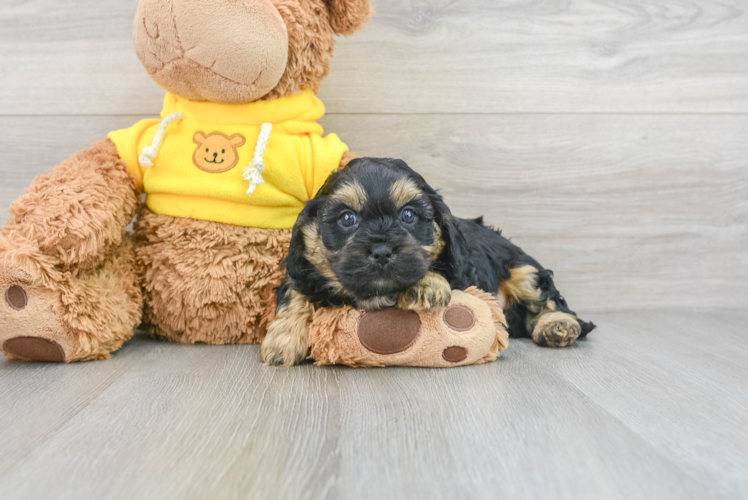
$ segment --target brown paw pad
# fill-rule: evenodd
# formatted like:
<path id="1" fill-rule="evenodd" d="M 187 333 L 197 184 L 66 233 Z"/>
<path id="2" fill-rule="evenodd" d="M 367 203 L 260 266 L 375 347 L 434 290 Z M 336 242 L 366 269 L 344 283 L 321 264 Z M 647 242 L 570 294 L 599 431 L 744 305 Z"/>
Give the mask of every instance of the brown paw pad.
<path id="1" fill-rule="evenodd" d="M 64 352 L 61 346 L 55 342 L 37 337 L 16 337 L 6 341 L 3 346 L 3 350 L 7 353 L 24 360 L 35 361 L 64 362 L 65 358 Z"/>
<path id="2" fill-rule="evenodd" d="M 449 362 L 454 363 L 458 363 L 466 359 L 468 355 L 468 351 L 466 348 L 458 346 L 453 346 L 445 349 L 442 354 L 443 359 Z"/>
<path id="3" fill-rule="evenodd" d="M 28 298 L 26 293 L 24 289 L 18 285 L 14 285 L 7 289 L 5 293 L 5 300 L 8 305 L 13 309 L 19 311 L 25 308 L 28 302 Z"/>
<path id="4" fill-rule="evenodd" d="M 473 311 L 469 308 L 463 305 L 453 305 L 446 309 L 443 315 L 443 322 L 451 329 L 460 332 L 465 332 L 471 330 L 475 325 L 475 317 Z"/>
<path id="5" fill-rule="evenodd" d="M 394 309 L 389 309 L 381 311 L 368 312 L 361 317 L 358 328 L 358 334 L 361 344 L 368 350 L 377 354 L 395 354 L 405 351 L 413 345 L 419 336 L 421 325 L 420 317 L 416 312 Z"/>

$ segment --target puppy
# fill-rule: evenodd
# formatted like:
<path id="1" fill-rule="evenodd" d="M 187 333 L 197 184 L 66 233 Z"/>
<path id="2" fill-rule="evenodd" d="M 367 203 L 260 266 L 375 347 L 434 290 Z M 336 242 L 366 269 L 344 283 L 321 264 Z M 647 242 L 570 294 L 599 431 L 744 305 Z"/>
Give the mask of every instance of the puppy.
<path id="1" fill-rule="evenodd" d="M 351 161 L 345 169 L 333 174 L 314 199 L 308 202 L 295 224 L 287 261 L 287 275 L 278 290 L 276 316 L 262 345 L 262 358 L 266 365 L 288 366 L 300 363 L 308 356 L 308 332 L 316 308 L 348 305 L 364 309 L 397 308 L 422 311 L 449 305 L 452 290 L 476 286 L 497 296 L 504 303 L 510 337 L 530 336 L 540 346 L 565 347 L 592 331 L 596 325 L 579 320 L 554 285 L 553 274 L 495 230 L 484 225 L 482 219 L 468 220 L 454 217 L 440 195 L 426 183 L 424 179 L 401 160 L 361 158 Z"/>

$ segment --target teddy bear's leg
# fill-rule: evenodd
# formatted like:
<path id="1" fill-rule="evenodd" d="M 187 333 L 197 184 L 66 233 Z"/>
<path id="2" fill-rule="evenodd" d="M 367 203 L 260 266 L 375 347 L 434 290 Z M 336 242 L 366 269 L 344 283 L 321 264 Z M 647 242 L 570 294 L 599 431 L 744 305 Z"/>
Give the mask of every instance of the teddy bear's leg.
<path id="1" fill-rule="evenodd" d="M 132 245 L 126 236 L 126 227 L 133 214 L 137 201 L 133 182 L 111 141 L 103 141 L 64 162 L 49 174 L 38 176 L 24 195 L 10 206 L 11 216 L 0 233 L 0 346 L 7 357 L 29 360 L 60 361 L 66 362 L 106 358 L 131 336 L 140 319 L 142 300 L 133 265 L 134 255 Z"/>
<path id="2" fill-rule="evenodd" d="M 144 280 L 145 304 L 144 319 L 149 325 L 153 336 L 174 342 L 218 344 L 260 342 L 266 333 L 274 290 L 283 279 L 281 264 L 286 255 L 291 235 L 290 230 L 274 230 L 240 227 L 224 224 L 156 214 L 143 207 L 136 223 L 136 261 Z"/>
<path id="3" fill-rule="evenodd" d="M 511 278 L 500 285 L 500 292 L 506 302 L 506 315 L 512 336 L 531 336 L 537 345 L 549 347 L 565 347 L 571 345 L 580 337 L 584 337 L 595 328 L 594 324 L 580 320 L 574 312 L 570 310 L 565 300 L 555 286 L 552 272 L 543 268 L 534 262 L 511 269 Z"/>

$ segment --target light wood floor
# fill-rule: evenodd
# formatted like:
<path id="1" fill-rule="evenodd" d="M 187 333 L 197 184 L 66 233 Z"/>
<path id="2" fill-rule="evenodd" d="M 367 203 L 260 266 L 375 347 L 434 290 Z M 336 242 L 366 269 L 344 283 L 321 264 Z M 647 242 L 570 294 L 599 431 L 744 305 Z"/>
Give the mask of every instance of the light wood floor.
<path id="1" fill-rule="evenodd" d="M 329 113 L 322 122 L 361 155 L 402 157 L 441 190 L 457 216 L 483 215 L 555 273 L 560 288 L 574 309 L 601 326 L 587 341 L 565 350 L 545 350 L 517 340 L 496 364 L 453 370 L 316 368 L 273 370 L 260 366 L 256 346 L 205 347 L 164 344 L 137 336 L 109 361 L 66 366 L 0 362 L 0 499 L 133 498 L 443 498 L 748 499 L 748 121 L 748 2 L 744 0 L 377 0 L 377 15 L 362 33 L 339 42 L 331 73 L 320 93 Z M 148 78 L 132 51 L 131 30 L 137 0 L 0 0 L 0 219 L 33 178 L 110 132 L 159 113 L 164 92 Z"/>
<path id="2" fill-rule="evenodd" d="M 261 367 L 256 346 L 187 346 L 155 342 L 141 335 L 108 361 L 65 366 L 0 362 L 0 481 L 3 499 L 289 498 L 434 499 L 444 498 L 623 499 L 738 499 L 748 497 L 748 390 L 748 346 L 745 335 L 748 313 L 657 312 L 592 314 L 601 327 L 589 340 L 563 350 L 541 349 L 524 340 L 515 341 L 495 364 L 446 370 L 321 368 L 309 365 L 290 370 Z"/>

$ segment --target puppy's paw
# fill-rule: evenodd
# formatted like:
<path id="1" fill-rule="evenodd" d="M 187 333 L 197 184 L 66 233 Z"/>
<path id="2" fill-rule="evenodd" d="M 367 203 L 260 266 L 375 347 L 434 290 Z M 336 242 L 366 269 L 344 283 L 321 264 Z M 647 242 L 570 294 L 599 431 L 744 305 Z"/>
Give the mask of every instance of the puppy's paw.
<path id="1" fill-rule="evenodd" d="M 308 354 L 308 346 L 295 342 L 290 342 L 288 337 L 271 337 L 269 334 L 262 343 L 261 352 L 261 357 L 263 362 L 266 366 L 287 367 L 298 365 L 304 362 Z"/>
<path id="2" fill-rule="evenodd" d="M 406 310 L 423 311 L 445 307 L 450 303 L 451 297 L 451 287 L 445 278 L 435 273 L 429 272 L 419 283 L 402 293 L 399 298 L 398 303 L 398 308 Z"/>
<path id="3" fill-rule="evenodd" d="M 261 359 L 266 366 L 292 366 L 300 364 L 307 358 L 309 348 L 308 343 L 308 325 L 306 320 L 294 321 L 295 317 L 287 313 L 277 318 L 270 326 L 261 347 Z"/>
<path id="4" fill-rule="evenodd" d="M 278 308 L 275 320 L 270 325 L 266 336 L 262 343 L 261 352 L 261 359 L 266 366 L 291 366 L 300 364 L 308 357 L 309 349 L 309 331 L 314 315 L 314 308 L 305 296 L 292 290 L 286 290 L 283 304 Z"/>
<path id="5" fill-rule="evenodd" d="M 577 319 L 573 316 L 566 313 L 558 312 L 546 314 L 540 317 L 533 331 L 532 336 L 535 343 L 541 346 L 552 347 L 565 347 L 570 345 L 577 340 L 580 334 L 580 325 Z"/>

